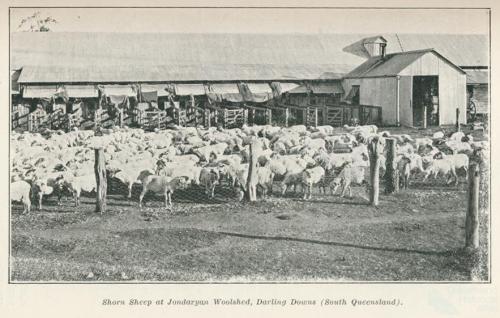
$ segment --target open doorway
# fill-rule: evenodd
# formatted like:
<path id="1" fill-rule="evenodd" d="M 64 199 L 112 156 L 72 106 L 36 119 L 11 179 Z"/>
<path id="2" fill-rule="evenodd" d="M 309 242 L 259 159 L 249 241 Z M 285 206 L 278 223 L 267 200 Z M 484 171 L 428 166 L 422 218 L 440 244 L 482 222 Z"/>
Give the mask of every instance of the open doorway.
<path id="1" fill-rule="evenodd" d="M 438 80 L 438 76 L 413 76 L 413 125 L 416 127 L 426 127 L 439 125 L 439 102 L 438 98 L 439 94 Z"/>

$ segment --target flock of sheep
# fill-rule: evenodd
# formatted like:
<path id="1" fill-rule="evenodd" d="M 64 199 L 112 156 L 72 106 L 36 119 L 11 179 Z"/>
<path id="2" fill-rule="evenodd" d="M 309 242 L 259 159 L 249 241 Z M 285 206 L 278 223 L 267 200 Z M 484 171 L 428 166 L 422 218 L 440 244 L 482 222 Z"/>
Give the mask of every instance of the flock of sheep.
<path id="1" fill-rule="evenodd" d="M 246 191 L 250 156 L 258 161 L 255 180 L 258 191 L 264 197 L 273 192 L 273 183 L 280 182 L 280 194 L 284 195 L 292 187 L 295 192 L 301 185 L 304 199 L 311 199 L 313 187 L 318 187 L 320 192 L 330 190 L 332 195 L 341 189 L 341 195 L 351 194 L 351 185 L 367 185 L 369 181 L 369 161 L 368 144 L 375 140 L 379 145 L 380 175 L 385 173 L 385 146 L 387 138 L 394 138 L 397 142 L 395 162 L 403 187 L 407 187 L 410 180 L 417 174 L 422 174 L 424 182 L 430 177 L 444 177 L 447 183 L 458 182 L 460 170 L 466 178 L 470 159 L 486 164 L 488 141 L 477 142 L 460 131 L 446 136 L 443 132 L 436 133 L 430 138 L 413 138 L 408 135 L 392 135 L 386 131 L 380 131 L 373 125 L 337 128 L 329 126 L 308 127 L 300 125 L 285 128 L 268 125 L 229 129 L 213 128 L 184 127 L 152 132 L 128 128 L 102 129 L 99 134 L 89 130 L 65 132 L 48 130 L 40 133 L 11 133 L 11 200 L 22 202 L 24 206 L 24 213 L 28 213 L 33 199 L 41 210 L 43 197 L 56 196 L 59 204 L 63 195 L 72 195 L 76 207 L 80 204 L 80 193 L 96 191 L 94 167 L 94 149 L 102 147 L 105 152 L 107 175 L 128 189 L 127 197 L 131 198 L 133 184 L 143 185 L 138 204 L 141 208 L 144 196 L 149 190 L 165 196 L 165 207 L 172 207 L 171 196 L 176 189 L 202 186 L 208 198 L 213 198 L 217 187 L 227 184 L 233 188 L 241 201 Z M 254 153 L 250 154 L 250 143 Z"/>

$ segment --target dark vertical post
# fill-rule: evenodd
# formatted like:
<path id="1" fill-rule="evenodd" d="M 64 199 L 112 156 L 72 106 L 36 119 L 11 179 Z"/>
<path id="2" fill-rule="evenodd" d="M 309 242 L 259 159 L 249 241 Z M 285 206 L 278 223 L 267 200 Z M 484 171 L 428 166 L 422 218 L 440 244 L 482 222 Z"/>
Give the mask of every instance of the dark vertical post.
<path id="1" fill-rule="evenodd" d="M 106 210 L 106 205 L 107 183 L 105 163 L 104 150 L 103 148 L 95 149 L 95 160 L 94 169 L 96 180 L 96 212 L 103 214 Z"/>
<path id="2" fill-rule="evenodd" d="M 369 152 L 370 166 L 370 181 L 371 185 L 370 190 L 370 202 L 372 206 L 378 206 L 379 202 L 379 168 L 380 164 L 379 155 L 379 151 L 378 147 L 379 142 L 377 137 L 374 137 L 370 143 L 368 148 Z"/>
<path id="3" fill-rule="evenodd" d="M 289 108 L 287 108 L 289 107 L 285 108 L 285 127 L 288 127 L 289 115 Z"/>
<path id="4" fill-rule="evenodd" d="M 258 159 L 257 146 L 254 140 L 250 145 L 250 155 L 249 168 L 246 187 L 247 191 L 247 197 L 248 201 L 252 202 L 257 200 L 257 191 L 256 193 Z"/>
<path id="5" fill-rule="evenodd" d="M 388 194 L 398 192 L 399 188 L 399 181 L 397 168 L 396 155 L 396 140 L 392 138 L 387 138 L 386 140 L 387 150 L 386 161 L 385 184 L 385 193 Z"/>
<path id="6" fill-rule="evenodd" d="M 120 128 L 123 128 L 123 120 L 124 122 L 123 114 L 123 110 L 121 107 L 119 110 L 119 124 Z"/>
<path id="7" fill-rule="evenodd" d="M 460 122 L 459 120 L 460 112 L 459 108 L 456 108 L 456 129 L 458 133 L 460 130 Z"/>
<path id="8" fill-rule="evenodd" d="M 224 107 L 223 114 L 223 118 L 224 116 L 223 123 L 223 127 L 226 128 L 228 127 L 228 110 L 225 108 Z"/>
<path id="9" fill-rule="evenodd" d="M 479 168 L 477 164 L 471 164 L 469 168 L 468 200 L 468 208 L 466 217 L 465 228 L 465 237 L 466 241 L 465 245 L 466 249 L 475 249 L 479 247 L 479 222 L 478 218 L 479 198 L 479 193 L 480 177 Z"/>

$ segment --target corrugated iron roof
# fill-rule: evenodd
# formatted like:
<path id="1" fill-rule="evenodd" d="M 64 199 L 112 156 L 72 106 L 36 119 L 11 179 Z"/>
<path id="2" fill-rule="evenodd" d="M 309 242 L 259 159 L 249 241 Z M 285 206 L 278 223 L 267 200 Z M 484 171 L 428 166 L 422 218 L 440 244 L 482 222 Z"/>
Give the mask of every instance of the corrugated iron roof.
<path id="1" fill-rule="evenodd" d="M 98 97 L 98 89 L 93 85 L 65 85 L 64 87 L 67 95 L 68 97 L 79 98 L 94 98 Z"/>
<path id="2" fill-rule="evenodd" d="M 309 83 L 306 85 L 301 85 L 288 91 L 288 93 L 293 94 L 304 94 L 310 92 L 317 94 L 334 94 L 345 93 L 339 80 L 334 82 L 320 83 Z"/>
<path id="3" fill-rule="evenodd" d="M 52 76 L 38 72 L 26 75 L 26 82 L 58 82 L 95 79 L 102 82 L 141 81 L 148 78 L 152 81 L 183 80 L 256 80 L 304 79 L 337 79 L 365 61 L 365 53 L 356 51 L 356 42 L 362 43 L 366 38 L 381 36 L 387 40 L 387 54 L 430 48 L 434 48 L 455 64 L 461 66 L 488 66 L 488 35 L 418 34 L 230 34 L 117 33 L 19 32 L 11 34 L 11 68 L 30 67 L 51 67 Z M 168 80 L 163 77 L 166 70 L 171 74 Z M 133 75 L 129 70 L 135 66 Z M 225 70 L 232 65 L 234 70 Z"/>
<path id="4" fill-rule="evenodd" d="M 363 59 L 345 52 L 341 48 L 360 38 L 350 34 L 323 35 L 291 34 L 186 34 L 164 33 L 85 33 L 39 32 L 18 32 L 11 34 L 11 65 L 36 65 L 40 66 L 47 65 L 72 66 L 77 65 L 103 66 L 112 65 L 154 65 L 239 64 L 255 65 L 262 64 L 300 65 L 335 64 L 358 65 Z"/>
<path id="5" fill-rule="evenodd" d="M 129 97 L 137 97 L 137 91 L 132 86 L 128 85 L 104 85 L 103 84 L 102 89 L 105 95 L 109 96 L 114 95 L 125 95 Z"/>
<path id="6" fill-rule="evenodd" d="M 401 51 L 409 51 L 427 48 L 433 48 L 438 52 L 447 58 L 456 65 L 461 66 L 489 66 L 488 53 L 489 44 L 487 35 L 473 34 L 466 34 L 462 35 L 456 34 L 397 34 L 403 50 Z"/>
<path id="7" fill-rule="evenodd" d="M 337 82 L 321 83 L 312 83 L 311 86 L 312 92 L 316 94 L 342 94 L 345 92 L 344 91 L 340 82 L 341 81 L 335 81 Z"/>
<path id="8" fill-rule="evenodd" d="M 176 84 L 175 87 L 175 94 L 181 96 L 200 95 L 204 95 L 206 94 L 206 90 L 204 85 L 202 84 Z"/>
<path id="9" fill-rule="evenodd" d="M 21 72 L 20 70 L 14 70 L 12 71 L 11 72 L 11 94 L 18 94 L 20 93 L 20 89 L 19 85 L 18 80 L 20 76 Z"/>
<path id="10" fill-rule="evenodd" d="M 170 95 L 169 90 L 169 85 L 163 84 L 141 84 L 140 87 L 141 92 L 157 92 L 157 96 L 159 97 L 168 96 Z"/>
<path id="11" fill-rule="evenodd" d="M 271 93 L 272 95 L 272 90 L 268 83 L 247 83 L 248 87 L 252 93 L 256 94 L 263 93 Z"/>
<path id="12" fill-rule="evenodd" d="M 427 50 L 422 50 L 407 52 L 388 54 L 384 57 L 379 56 L 370 58 L 365 62 L 346 75 L 345 78 L 361 78 L 372 77 L 395 76 L 398 74 L 411 64 L 424 55 L 430 53 L 435 54 L 449 63 L 459 71 L 463 73 L 465 72 L 433 49 L 425 49 Z"/>
<path id="13" fill-rule="evenodd" d="M 294 89 L 295 89 L 301 85 L 294 83 L 288 83 L 280 82 L 279 85 L 280 83 L 281 92 L 283 93 L 288 92 Z"/>
<path id="14" fill-rule="evenodd" d="M 210 90 L 212 93 L 219 94 L 240 94 L 239 89 L 237 84 L 235 83 L 220 83 L 216 84 L 211 84 L 210 86 Z"/>
<path id="15" fill-rule="evenodd" d="M 422 56 L 431 51 L 428 50 L 422 51 L 399 53 L 388 54 L 383 58 L 379 56 L 368 59 L 367 61 L 356 68 L 345 76 L 347 78 L 373 77 L 380 76 L 394 76 L 400 73 L 405 68 Z"/>
<path id="16" fill-rule="evenodd" d="M 122 82 L 167 82 L 232 81 L 263 81 L 296 80 L 329 79 L 340 79 L 342 75 L 335 71 L 342 70 L 344 74 L 351 70 L 351 66 L 335 65 L 269 65 L 263 64 L 249 65 L 213 64 L 199 65 L 132 65 L 118 66 L 89 66 L 85 67 L 65 66 L 25 66 L 19 79 L 19 83 L 95 83 Z"/>
<path id="17" fill-rule="evenodd" d="M 466 70 L 467 84 L 488 84 L 489 80 L 489 74 L 488 70 L 474 69 L 468 69 Z"/>
<path id="18" fill-rule="evenodd" d="M 387 42 L 386 51 L 388 54 L 393 53 L 398 53 L 433 48 L 447 58 L 456 65 L 461 66 L 488 66 L 488 36 L 479 34 L 398 34 L 380 34 Z M 357 39 L 342 49 L 344 51 L 362 57 L 366 58 L 370 57 L 364 46 L 367 41 L 377 38 L 377 36 L 367 36 Z"/>
<path id="19" fill-rule="evenodd" d="M 23 97 L 26 98 L 50 98 L 54 96 L 55 93 L 56 95 L 57 90 L 57 86 L 55 85 L 36 85 L 31 86 L 28 86 L 23 89 Z"/>

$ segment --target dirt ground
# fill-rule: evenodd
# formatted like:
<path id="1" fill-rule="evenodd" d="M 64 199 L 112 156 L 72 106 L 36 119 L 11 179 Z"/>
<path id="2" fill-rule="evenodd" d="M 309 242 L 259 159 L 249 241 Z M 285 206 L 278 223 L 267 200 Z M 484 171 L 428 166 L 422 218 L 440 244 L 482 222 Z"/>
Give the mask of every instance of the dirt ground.
<path id="1" fill-rule="evenodd" d="M 385 196 L 381 185 L 380 206 L 370 207 L 363 187 L 354 188 L 353 198 L 344 198 L 315 192 L 311 201 L 303 201 L 300 194 L 291 192 L 284 197 L 277 194 L 255 203 L 238 203 L 235 194 L 229 188 L 217 189 L 215 199 L 207 200 L 200 190 L 192 189 L 176 192 L 173 197 L 174 211 L 165 211 L 162 197 L 146 196 L 147 205 L 141 212 L 138 207 L 138 188 L 130 201 L 118 193 L 108 195 L 108 210 L 104 215 L 94 214 L 95 202 L 93 196 L 82 198 L 82 205 L 75 208 L 69 197 L 59 207 L 53 198 L 48 198 L 42 211 L 33 210 L 30 215 L 21 215 L 22 206 L 13 203 L 11 215 L 11 281 L 245 281 L 463 281 L 489 281 L 488 251 L 489 223 L 488 214 L 480 213 L 480 251 L 471 255 L 463 250 L 465 239 L 464 229 L 467 200 L 466 182 L 462 176 L 459 186 L 446 186 L 444 180 L 423 183 L 417 177 L 408 190 Z M 430 131 L 409 131 L 414 135 L 428 135 Z M 273 190 L 278 192 L 278 183 Z"/>

